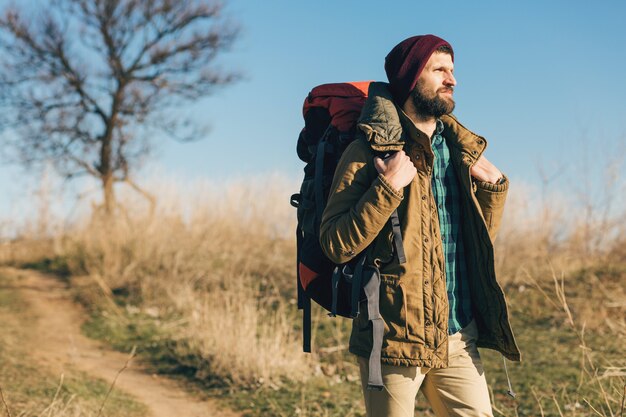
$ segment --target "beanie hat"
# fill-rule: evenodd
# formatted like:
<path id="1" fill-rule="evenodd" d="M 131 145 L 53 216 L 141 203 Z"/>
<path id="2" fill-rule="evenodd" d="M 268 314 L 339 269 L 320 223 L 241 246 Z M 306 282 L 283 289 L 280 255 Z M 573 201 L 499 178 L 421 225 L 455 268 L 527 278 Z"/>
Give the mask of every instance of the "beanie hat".
<path id="1" fill-rule="evenodd" d="M 402 106 L 415 86 L 420 74 L 425 66 L 428 60 L 435 50 L 444 45 L 452 49 L 451 45 L 446 41 L 434 35 L 427 35 L 415 36 L 404 40 L 393 48 L 385 58 L 385 69 L 390 85 L 390 90 L 397 104 Z M 454 56 L 452 52 L 452 60 Z"/>

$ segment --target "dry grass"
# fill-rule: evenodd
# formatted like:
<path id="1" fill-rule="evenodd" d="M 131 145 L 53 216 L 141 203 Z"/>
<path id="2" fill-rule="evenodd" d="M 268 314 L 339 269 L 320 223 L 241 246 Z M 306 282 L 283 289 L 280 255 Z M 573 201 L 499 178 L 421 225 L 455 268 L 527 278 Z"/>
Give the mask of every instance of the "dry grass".
<path id="1" fill-rule="evenodd" d="M 45 364 L 41 364 L 38 359 L 33 357 L 31 349 L 33 343 L 42 343 L 41 339 L 34 329 L 33 323 L 38 320 L 18 290 L 18 277 L 2 273 L 0 277 L 0 321 L 2 325 L 2 335 L 0 342 L 0 415 L 10 417 L 99 417 L 123 415 L 136 417 L 146 415 L 147 408 L 123 393 L 113 389 L 116 382 L 109 384 L 67 367 L 65 375 L 52 373 Z"/>
<path id="2" fill-rule="evenodd" d="M 544 280 L 551 280 L 551 271 L 567 273 L 591 266 L 623 261 L 626 257 L 626 250 L 624 246 L 626 233 L 626 199 L 620 197 L 622 201 L 613 201 L 613 193 L 622 196 L 626 193 L 626 185 L 612 189 L 606 189 L 606 193 L 610 195 L 601 198 L 593 204 L 588 201 L 581 202 L 571 196 L 558 193 L 537 197 L 542 194 L 534 188 L 521 186 L 511 190 L 501 228 L 496 243 L 498 276 L 500 281 L 506 283 L 524 283 L 528 275 L 539 276 Z"/>
<path id="3" fill-rule="evenodd" d="M 110 307 L 122 295 L 128 309 L 140 310 L 156 318 L 164 333 L 175 342 L 172 348 L 179 357 L 193 357 L 198 377 L 219 379 L 238 385 L 262 385 L 278 386 L 285 381 L 301 380 L 330 366 L 341 367 L 342 356 L 332 349 L 344 351 L 347 338 L 344 326 L 325 325 L 327 347 L 321 349 L 311 358 L 302 354 L 295 310 L 294 244 L 295 212 L 287 203 L 290 194 L 299 185 L 279 178 L 264 178 L 252 183 L 216 187 L 203 184 L 191 184 L 184 190 L 174 183 L 158 182 L 158 207 L 151 217 L 144 203 L 135 197 L 124 197 L 125 204 L 114 224 L 87 217 L 62 233 L 13 241 L 0 250 L 0 260 L 16 262 L 41 259 L 43 253 L 60 257 L 71 276 L 87 276 L 110 300 Z M 512 301 L 513 307 L 538 323 L 544 319 L 553 325 L 546 332 L 566 330 L 574 334 L 580 349 L 579 377 L 576 386 L 561 384 L 561 391 L 545 392 L 531 382 L 526 395 L 537 403 L 537 413 L 548 415 L 585 415 L 581 408 L 598 411 L 596 415 L 617 416 L 620 412 L 626 363 L 605 363 L 601 354 L 587 343 L 589 333 L 611 335 L 626 341 L 626 296 L 623 279 L 626 262 L 626 223 L 622 206 L 607 211 L 605 206 L 584 205 L 582 210 L 568 196 L 543 194 L 541 199 L 533 198 L 535 191 L 518 188 L 511 191 L 503 226 L 496 243 L 498 275 Z M 577 389 L 592 390 L 602 403 L 586 404 L 577 397 Z M 530 301 L 524 296 L 532 289 L 541 297 Z M 584 290 L 592 288 L 595 295 L 591 304 Z M 339 362 L 318 363 L 329 355 Z"/>
<path id="4" fill-rule="evenodd" d="M 92 279 L 106 296 L 121 293 L 126 294 L 128 303 L 161 318 L 162 327 L 175 342 L 174 349 L 181 357 L 191 355 L 197 358 L 198 376 L 209 375 L 237 384 L 252 385 L 261 382 L 277 383 L 284 379 L 295 380 L 303 379 L 309 372 L 310 366 L 301 354 L 299 335 L 293 328 L 294 311 L 290 302 L 295 296 L 292 275 L 295 253 L 291 236 L 296 214 L 286 205 L 289 195 L 284 193 L 294 187 L 275 177 L 265 182 L 219 188 L 196 184 L 186 193 L 175 185 L 159 184 L 159 199 L 162 203 L 153 215 L 149 216 L 141 200 L 127 202 L 115 222 L 104 222 L 96 218 L 87 219 L 62 235 L 49 239 L 48 250 L 52 242 L 56 256 L 63 258 L 71 275 L 86 275 Z M 13 261 L 23 255 L 28 260 L 33 252 L 13 250 Z"/>
<path id="5" fill-rule="evenodd" d="M 91 407 L 85 405 L 82 400 L 76 401 L 77 395 L 61 395 L 64 385 L 64 375 L 61 375 L 59 383 L 53 396 L 47 405 L 42 409 L 31 405 L 31 408 L 22 408 L 20 412 L 17 416 L 20 417 L 100 417 L 104 415 L 103 411 L 108 395 L 104 399 L 100 408 L 97 412 Z M 16 415 L 11 412 L 11 408 L 5 399 L 1 389 L 0 394 L 2 394 L 2 402 L 4 410 L 4 414 L 8 417 L 12 417 Z M 110 390 L 114 389 L 112 384 Z"/>
<path id="6" fill-rule="evenodd" d="M 626 214 L 623 197 L 625 188 L 623 184 L 613 189 L 607 187 L 602 198 L 592 204 L 589 197 L 581 202 L 568 196 L 552 194 L 539 199 L 532 199 L 533 190 L 511 193 L 502 229 L 496 244 L 499 278 L 512 302 L 514 313 L 524 315 L 526 323 L 538 329 L 530 337 L 526 350 L 535 349 L 541 344 L 552 343 L 561 349 L 546 353 L 553 355 L 573 354 L 579 357 L 578 376 L 575 383 L 569 382 L 566 369 L 557 370 L 547 377 L 551 382 L 552 390 L 547 391 L 536 386 L 539 382 L 528 381 L 530 395 L 536 400 L 539 415 L 574 416 L 622 416 L 626 375 L 626 351 L 623 347 L 626 336 Z M 618 348 L 618 354 L 604 355 L 603 340 Z M 519 415 L 515 407 L 514 413 L 501 411 L 501 415 Z M 538 363 L 550 363 L 550 358 L 541 359 Z M 532 293 L 539 293 L 541 298 L 531 297 Z M 570 343 L 568 334 L 574 336 Z M 522 333 L 530 328 L 521 328 Z"/>
<path id="7" fill-rule="evenodd" d="M 596 414 L 602 416 L 607 414 L 611 416 L 623 415 L 623 407 L 619 407 L 625 399 L 621 396 L 622 390 L 626 385 L 626 362 L 621 362 L 601 365 L 598 360 L 597 354 L 587 343 L 585 332 L 590 318 L 594 319 L 591 323 L 592 328 L 596 329 L 602 324 L 598 324 L 598 315 L 602 317 L 605 323 L 617 339 L 626 340 L 626 332 L 624 311 L 626 313 L 626 293 L 616 294 L 621 301 L 621 307 L 618 311 L 619 316 L 611 318 L 608 314 L 598 314 L 597 310 L 593 312 L 583 311 L 578 318 L 581 322 L 576 321 L 566 294 L 564 276 L 553 275 L 554 291 L 555 300 L 566 316 L 566 322 L 577 336 L 579 341 L 581 363 L 580 367 L 579 388 L 584 385 L 591 386 L 596 393 L 596 398 L 601 398 L 603 402 L 602 407 L 604 414 L 599 411 L 586 398 L 582 399 Z M 612 303 L 613 297 L 609 295 L 608 302 Z M 602 309 L 601 305 L 595 308 Z M 614 319 L 620 320 L 614 323 Z"/>

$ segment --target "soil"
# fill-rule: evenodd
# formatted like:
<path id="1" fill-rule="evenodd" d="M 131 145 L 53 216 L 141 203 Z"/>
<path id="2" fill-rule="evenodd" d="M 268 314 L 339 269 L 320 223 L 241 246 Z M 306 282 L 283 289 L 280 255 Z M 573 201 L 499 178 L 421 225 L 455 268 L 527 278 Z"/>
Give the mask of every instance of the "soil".
<path id="1" fill-rule="evenodd" d="M 124 391 L 149 407 L 151 417 L 237 417 L 241 415 L 226 409 L 214 399 L 201 399 L 185 391 L 178 382 L 149 372 L 148 368 L 135 358 L 129 361 L 130 356 L 113 350 L 101 342 L 90 339 L 82 334 L 80 328 L 86 317 L 85 311 L 72 300 L 69 289 L 64 282 L 54 277 L 31 270 L 3 269 L 3 273 L 18 276 L 16 287 L 21 297 L 28 305 L 28 310 L 37 318 L 32 323 L 32 334 L 37 335 L 29 353 L 36 362 L 58 374 L 79 370 L 112 384 L 116 377 L 114 389 Z M 121 372 L 128 361 L 128 366 Z"/>

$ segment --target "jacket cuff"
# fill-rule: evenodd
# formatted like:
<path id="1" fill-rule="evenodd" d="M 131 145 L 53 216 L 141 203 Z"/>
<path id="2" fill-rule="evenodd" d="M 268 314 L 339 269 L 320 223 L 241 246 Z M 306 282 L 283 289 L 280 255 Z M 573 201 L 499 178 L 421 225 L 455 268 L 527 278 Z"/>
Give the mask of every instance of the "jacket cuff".
<path id="1" fill-rule="evenodd" d="M 508 178 L 503 173 L 503 176 L 499 183 L 495 184 L 483 181 L 475 181 L 477 188 L 483 190 L 491 192 L 503 192 L 508 190 L 509 186 L 509 182 Z"/>
<path id="2" fill-rule="evenodd" d="M 384 189 L 385 189 L 390 193 L 397 198 L 401 200 L 403 199 L 403 190 L 399 191 L 394 188 L 382 174 L 378 174 L 378 179 L 382 185 Z"/>

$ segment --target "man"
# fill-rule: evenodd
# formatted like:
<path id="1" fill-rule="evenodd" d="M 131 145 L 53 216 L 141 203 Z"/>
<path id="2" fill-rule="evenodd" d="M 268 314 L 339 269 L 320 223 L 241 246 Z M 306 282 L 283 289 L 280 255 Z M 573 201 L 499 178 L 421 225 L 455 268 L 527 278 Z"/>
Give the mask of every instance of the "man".
<path id="1" fill-rule="evenodd" d="M 372 330 L 364 304 L 354 320 L 349 350 L 357 355 L 361 372 L 367 415 L 378 417 L 413 416 L 417 391 L 422 390 L 437 416 L 492 416 L 488 390 L 477 346 L 495 349 L 511 360 L 520 360 L 520 354 L 513 336 L 503 293 L 496 280 L 494 269 L 493 240 L 499 227 L 509 183 L 507 178 L 482 155 L 486 146 L 485 139 L 468 130 L 451 115 L 455 104 L 453 97 L 455 83 L 452 46 L 440 37 L 425 35 L 408 38 L 393 48 L 386 58 L 385 67 L 389 83 L 371 83 L 367 102 L 359 120 L 357 138 L 344 153 L 336 171 L 328 203 L 322 219 L 320 242 L 327 256 L 338 264 L 347 262 L 367 249 L 367 261 L 381 270 L 380 310 L 384 323 L 382 354 L 383 391 L 367 390 L 368 358 L 372 349 Z M 395 252 L 392 228 L 387 219 L 396 208 L 400 218 L 406 262 L 400 263 Z M 381 160 L 383 154 L 393 155 Z"/>

